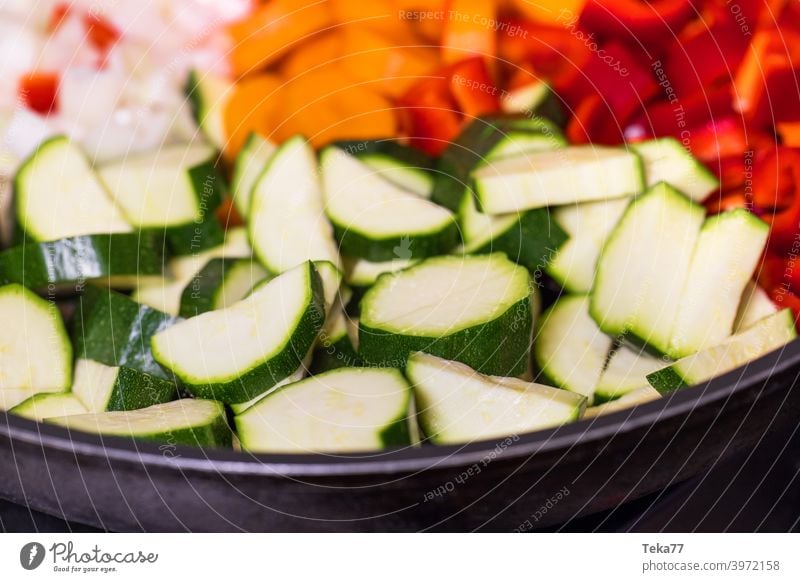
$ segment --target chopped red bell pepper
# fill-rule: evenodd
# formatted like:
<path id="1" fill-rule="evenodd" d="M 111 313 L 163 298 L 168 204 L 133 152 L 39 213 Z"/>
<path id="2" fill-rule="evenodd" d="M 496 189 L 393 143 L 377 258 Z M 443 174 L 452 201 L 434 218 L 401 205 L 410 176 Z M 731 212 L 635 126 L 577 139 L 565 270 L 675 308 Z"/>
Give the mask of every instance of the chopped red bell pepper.
<path id="1" fill-rule="evenodd" d="M 97 50 L 104 54 L 107 53 L 120 38 L 120 33 L 118 29 L 105 19 L 90 11 L 84 17 L 84 24 L 87 30 L 88 39 Z"/>
<path id="2" fill-rule="evenodd" d="M 425 79 L 411 87 L 407 93 L 398 99 L 398 108 L 403 110 L 405 130 L 411 144 L 431 155 L 439 155 L 459 133 L 462 123 L 462 117 L 457 104 L 450 92 L 450 77 L 448 68 L 448 74 L 441 74 Z"/>
<path id="3" fill-rule="evenodd" d="M 587 143 L 618 144 L 624 141 L 621 126 L 605 100 L 599 95 L 590 95 L 575 109 L 573 117 L 569 120 L 565 132 L 566 136 L 570 143 L 580 144 Z"/>
<path id="4" fill-rule="evenodd" d="M 753 198 L 756 207 L 769 212 L 762 216 L 771 226 L 769 245 L 770 250 L 781 252 L 800 246 L 800 150 L 779 146 L 761 153 L 755 161 L 753 169 Z"/>
<path id="5" fill-rule="evenodd" d="M 500 99 L 501 91 L 491 77 L 483 57 L 473 57 L 452 65 L 450 73 L 450 91 L 462 113 L 469 117 L 473 117 L 496 112 L 500 109 Z"/>
<path id="6" fill-rule="evenodd" d="M 646 3 L 639 0 L 588 0 L 580 16 L 580 24 L 586 29 L 594 31 L 606 38 L 613 38 L 626 41 L 656 43 L 666 38 L 671 38 L 695 13 L 690 0 L 652 0 Z"/>
<path id="7" fill-rule="evenodd" d="M 18 89 L 20 97 L 28 108 L 40 114 L 45 115 L 57 111 L 57 98 L 59 81 L 59 77 L 56 73 L 48 72 L 37 72 L 24 76 L 20 79 Z"/>

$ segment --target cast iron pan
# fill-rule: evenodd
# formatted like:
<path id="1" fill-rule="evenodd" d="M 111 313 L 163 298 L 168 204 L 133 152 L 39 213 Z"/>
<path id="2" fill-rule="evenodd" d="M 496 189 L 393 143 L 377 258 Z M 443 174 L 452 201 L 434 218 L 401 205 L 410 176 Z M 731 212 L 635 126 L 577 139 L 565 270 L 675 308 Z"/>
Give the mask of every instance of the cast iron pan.
<path id="1" fill-rule="evenodd" d="M 112 530 L 183 531 L 523 531 L 560 523 L 579 516 L 607 509 L 695 475 L 731 452 L 750 448 L 774 427 L 800 419 L 800 390 L 795 386 L 800 370 L 800 339 L 746 367 L 657 401 L 626 411 L 550 430 L 463 446 L 425 447 L 346 456 L 302 455 L 250 455 L 236 452 L 167 446 L 77 433 L 0 413 L 0 496 L 62 518 Z"/>

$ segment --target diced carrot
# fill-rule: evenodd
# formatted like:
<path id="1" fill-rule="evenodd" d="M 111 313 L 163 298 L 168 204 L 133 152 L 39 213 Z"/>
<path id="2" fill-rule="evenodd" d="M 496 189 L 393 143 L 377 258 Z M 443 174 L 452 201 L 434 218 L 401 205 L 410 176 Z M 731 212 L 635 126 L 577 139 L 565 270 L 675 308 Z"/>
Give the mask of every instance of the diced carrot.
<path id="1" fill-rule="evenodd" d="M 777 131 L 781 138 L 783 145 L 791 147 L 800 147 L 800 122 L 783 122 L 777 124 Z"/>
<path id="2" fill-rule="evenodd" d="M 478 56 L 455 63 L 451 68 L 450 83 L 450 92 L 464 115 L 469 118 L 496 112 L 500 109 L 500 98 L 501 92 L 490 75 L 483 57 Z"/>
<path id="3" fill-rule="evenodd" d="M 517 10 L 526 17 L 537 22 L 545 24 L 553 24 L 580 14 L 586 0 L 512 0 L 512 3 Z"/>
<path id="4" fill-rule="evenodd" d="M 342 25 L 351 25 L 355 24 L 371 28 L 375 30 L 391 33 L 397 28 L 400 16 L 390 0 L 371 0 L 367 2 L 355 2 L 351 0 L 330 0 L 332 17 L 335 22 Z"/>
<path id="5" fill-rule="evenodd" d="M 317 68 L 336 60 L 341 55 L 342 37 L 338 29 L 316 35 L 312 38 L 296 47 L 285 59 L 282 63 L 281 68 L 282 75 L 287 79 L 291 79 L 306 72 Z"/>
<path id="6" fill-rule="evenodd" d="M 456 62 L 470 56 L 476 56 L 493 57 L 496 52 L 496 27 L 497 23 L 496 2 L 492 0 L 450 0 L 446 10 L 442 39 L 442 54 L 445 62 Z"/>
<path id="7" fill-rule="evenodd" d="M 315 144 L 324 144 L 337 139 L 377 139 L 397 135 L 397 119 L 393 104 L 384 97 L 367 86 L 359 85 L 353 85 L 334 96 L 332 106 L 339 115 L 339 122 L 335 125 L 330 127 L 328 132 L 316 136 Z"/>
<path id="8" fill-rule="evenodd" d="M 272 121 L 282 106 L 279 92 L 283 83 L 279 77 L 269 74 L 260 74 L 249 77 L 238 82 L 225 106 L 224 115 L 224 122 L 227 138 L 225 146 L 225 154 L 228 159 L 233 159 L 241 148 L 251 132 L 259 130 L 268 138 L 273 126 Z"/>
<path id="9" fill-rule="evenodd" d="M 272 0 L 259 8 L 248 18 L 236 23 L 229 28 L 229 33 L 234 43 L 231 58 L 233 69 L 239 75 L 246 74 L 274 62 L 289 51 L 298 43 L 309 40 L 312 35 L 330 25 L 332 21 L 330 7 L 326 0 Z"/>

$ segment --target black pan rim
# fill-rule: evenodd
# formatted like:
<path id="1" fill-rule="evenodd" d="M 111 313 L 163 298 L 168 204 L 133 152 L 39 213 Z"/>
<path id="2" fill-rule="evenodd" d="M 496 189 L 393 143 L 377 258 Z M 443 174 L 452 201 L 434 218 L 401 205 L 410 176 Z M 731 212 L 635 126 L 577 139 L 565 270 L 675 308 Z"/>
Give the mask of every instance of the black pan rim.
<path id="1" fill-rule="evenodd" d="M 54 425 L 47 425 L 0 411 L 0 434 L 15 442 L 28 444 L 55 451 L 186 472 L 274 477 L 298 477 L 394 474 L 466 466 L 479 462 L 502 447 L 503 459 L 515 459 L 553 452 L 645 428 L 689 413 L 693 410 L 724 401 L 734 395 L 761 385 L 770 390 L 768 381 L 772 375 L 796 368 L 800 376 L 800 337 L 786 345 L 742 367 L 699 385 L 672 393 L 661 399 L 636 407 L 550 429 L 469 444 L 396 448 L 374 453 L 356 453 L 345 455 L 301 454 L 253 454 L 227 450 L 157 444 L 121 437 L 112 437 L 76 432 Z"/>

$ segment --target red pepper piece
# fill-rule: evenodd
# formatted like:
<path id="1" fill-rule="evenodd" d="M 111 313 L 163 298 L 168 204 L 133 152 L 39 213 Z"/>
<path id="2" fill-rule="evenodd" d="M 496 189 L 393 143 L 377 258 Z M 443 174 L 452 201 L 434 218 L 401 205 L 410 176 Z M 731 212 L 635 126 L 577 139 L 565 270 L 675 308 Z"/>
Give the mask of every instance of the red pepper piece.
<path id="1" fill-rule="evenodd" d="M 19 93 L 21 98 L 28 108 L 40 114 L 45 115 L 57 111 L 57 97 L 59 81 L 59 77 L 56 73 L 42 72 L 32 73 L 22 77 L 19 82 Z"/>
<path id="2" fill-rule="evenodd" d="M 120 38 L 120 32 L 112 24 L 95 13 L 90 11 L 84 17 L 83 21 L 87 31 L 88 39 L 95 48 L 102 53 L 107 53 Z"/>
<path id="3" fill-rule="evenodd" d="M 800 240 L 800 151 L 784 147 L 776 147 L 770 151 L 763 152 L 755 161 L 753 169 L 753 197 L 758 207 L 765 210 L 776 209 L 774 213 L 764 215 L 765 220 L 771 224 L 769 248 L 778 252 L 787 251 Z"/>
<path id="4" fill-rule="evenodd" d="M 457 104 L 450 92 L 450 74 L 440 74 L 417 83 L 404 95 L 398 99 L 398 106 L 403 112 L 405 129 L 411 144 L 431 155 L 439 155 L 459 133 L 462 125 L 462 117 Z"/>
<path id="5" fill-rule="evenodd" d="M 635 42 L 645 41 L 649 44 L 671 38 L 695 13 L 692 4 L 689 0 L 652 0 L 648 3 L 637 0 L 588 0 L 580 16 L 580 23 L 584 28 L 594 31 L 607 38 L 630 39 Z"/>
<path id="6" fill-rule="evenodd" d="M 499 100 L 500 90 L 492 79 L 483 57 L 474 57 L 458 62 L 451 67 L 450 78 L 450 91 L 461 111 L 468 117 L 473 117 L 496 112 L 501 108 Z"/>
<path id="7" fill-rule="evenodd" d="M 598 95 L 590 95 L 576 108 L 573 116 L 569 121 L 566 128 L 566 136 L 570 143 L 580 144 L 587 143 L 618 144 L 624 141 L 621 126 L 613 113 L 609 108 L 609 104 Z"/>

